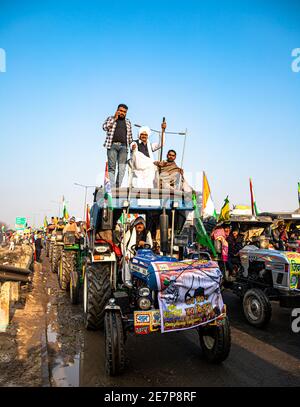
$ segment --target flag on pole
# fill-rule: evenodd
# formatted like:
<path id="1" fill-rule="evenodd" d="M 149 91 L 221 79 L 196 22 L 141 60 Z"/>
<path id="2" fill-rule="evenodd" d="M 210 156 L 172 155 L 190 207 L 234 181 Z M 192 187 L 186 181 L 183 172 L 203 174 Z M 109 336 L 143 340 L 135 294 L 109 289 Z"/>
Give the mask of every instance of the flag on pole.
<path id="1" fill-rule="evenodd" d="M 250 186 L 251 202 L 252 216 L 258 216 L 259 214 L 259 210 L 258 210 L 255 198 L 254 193 L 252 182 L 252 180 L 250 177 Z"/>
<path id="2" fill-rule="evenodd" d="M 108 162 L 106 162 L 105 172 L 104 183 L 104 199 L 107 200 L 108 207 L 109 209 L 113 209 L 112 202 L 112 198 L 111 185 L 109 177 L 108 168 Z"/>
<path id="3" fill-rule="evenodd" d="M 298 195 L 299 209 L 300 207 L 300 182 L 298 182 Z"/>
<path id="4" fill-rule="evenodd" d="M 45 216 L 44 219 L 44 228 L 47 228 L 48 226 L 47 216 Z"/>
<path id="5" fill-rule="evenodd" d="M 228 196 L 225 199 L 224 203 L 221 210 L 218 220 L 219 221 L 229 221 L 230 217 L 230 208 Z"/>
<path id="6" fill-rule="evenodd" d="M 196 240 L 201 246 L 206 247 L 210 249 L 214 257 L 216 257 L 216 252 L 213 244 L 209 236 L 206 231 L 201 219 L 200 214 L 200 212 L 198 206 L 196 194 L 193 191 L 192 196 L 194 212 L 195 225 L 197 234 L 196 235 Z"/>
<path id="7" fill-rule="evenodd" d="M 90 209 L 88 204 L 87 203 L 86 212 L 86 230 L 89 230 L 90 228 Z"/>
<path id="8" fill-rule="evenodd" d="M 205 218 L 213 217 L 217 220 L 217 215 L 212 198 L 210 189 L 207 177 L 206 176 L 205 172 L 203 172 L 203 176 L 202 203 L 202 216 L 205 220 Z"/>
<path id="9" fill-rule="evenodd" d="M 63 218 L 64 220 L 68 220 L 69 218 L 69 214 L 66 207 L 66 204 L 64 196 L 63 197 L 62 199 L 63 203 Z"/>

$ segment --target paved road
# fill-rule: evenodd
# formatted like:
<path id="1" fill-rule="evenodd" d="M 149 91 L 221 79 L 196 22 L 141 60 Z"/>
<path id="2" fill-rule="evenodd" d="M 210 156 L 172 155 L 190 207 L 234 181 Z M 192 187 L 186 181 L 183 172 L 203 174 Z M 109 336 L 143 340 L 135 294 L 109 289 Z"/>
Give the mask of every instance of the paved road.
<path id="1" fill-rule="evenodd" d="M 244 320 L 238 299 L 228 291 L 223 295 L 228 308 L 232 331 L 232 346 L 230 356 L 223 364 L 218 366 L 210 365 L 202 359 L 197 335 L 194 330 L 177 333 L 159 334 L 138 337 L 130 336 L 127 341 L 128 368 L 121 377 L 110 378 L 105 375 L 104 366 L 104 336 L 102 332 L 88 332 L 83 328 L 81 306 L 70 306 L 67 295 L 58 289 L 55 275 L 49 275 L 48 285 L 52 287 L 51 303 L 55 307 L 56 329 L 53 317 L 51 322 L 51 304 L 49 307 L 49 319 L 52 328 L 48 329 L 49 336 L 51 381 L 53 386 L 194 386 L 300 386 L 300 335 L 290 333 L 289 319 L 290 311 L 279 308 L 277 304 L 273 304 L 273 317 L 268 329 L 258 330 L 248 325 Z M 48 267 L 46 261 L 43 267 Z"/>

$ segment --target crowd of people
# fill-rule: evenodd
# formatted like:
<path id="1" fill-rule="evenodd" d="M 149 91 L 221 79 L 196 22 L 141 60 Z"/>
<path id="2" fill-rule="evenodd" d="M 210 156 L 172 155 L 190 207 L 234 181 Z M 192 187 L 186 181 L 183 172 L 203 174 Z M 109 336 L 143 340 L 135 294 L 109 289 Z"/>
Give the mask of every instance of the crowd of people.
<path id="1" fill-rule="evenodd" d="M 85 223 L 80 218 L 70 217 L 68 221 L 61 218 L 51 217 L 51 221 L 46 229 L 41 228 L 41 229 L 36 230 L 28 226 L 25 231 L 16 231 L 7 236 L 5 242 L 8 246 L 8 251 L 14 251 L 17 246 L 24 244 L 31 245 L 34 251 L 34 257 L 35 261 L 40 262 L 41 260 L 41 255 L 42 251 L 45 247 L 45 243 L 46 239 L 52 235 L 56 235 L 60 229 L 63 234 L 70 232 L 74 233 L 77 238 L 85 237 L 86 233 L 86 228 Z"/>

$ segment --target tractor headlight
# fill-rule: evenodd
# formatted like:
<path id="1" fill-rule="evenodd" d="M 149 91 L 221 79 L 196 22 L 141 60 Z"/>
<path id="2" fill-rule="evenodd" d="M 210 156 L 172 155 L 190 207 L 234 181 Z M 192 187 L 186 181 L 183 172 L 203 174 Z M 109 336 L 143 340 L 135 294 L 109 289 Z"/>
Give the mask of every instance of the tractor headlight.
<path id="1" fill-rule="evenodd" d="M 150 292 L 149 288 L 145 287 L 141 288 L 140 288 L 138 292 L 139 296 L 142 297 L 148 297 L 150 296 Z"/>
<path id="2" fill-rule="evenodd" d="M 147 310 L 151 308 L 151 302 L 149 298 L 143 297 L 138 300 L 138 304 L 139 308 L 143 310 Z"/>
<path id="3" fill-rule="evenodd" d="M 103 253 L 102 254 L 110 251 L 110 246 L 107 244 L 103 244 L 105 245 L 100 245 L 95 247 L 95 252 L 99 253 Z"/>

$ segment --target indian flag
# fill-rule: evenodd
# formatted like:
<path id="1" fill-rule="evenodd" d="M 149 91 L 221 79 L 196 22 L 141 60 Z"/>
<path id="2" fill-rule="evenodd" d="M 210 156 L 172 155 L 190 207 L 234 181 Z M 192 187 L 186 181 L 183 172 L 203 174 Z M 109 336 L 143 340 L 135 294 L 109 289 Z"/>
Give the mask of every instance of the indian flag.
<path id="1" fill-rule="evenodd" d="M 212 198 L 210 189 L 207 177 L 206 176 L 205 172 L 203 172 L 203 178 L 202 199 L 202 216 L 205 220 L 205 218 L 213 217 L 217 220 L 217 215 L 214 204 Z"/>
<path id="2" fill-rule="evenodd" d="M 104 183 L 104 198 L 107 202 L 109 209 L 113 209 L 112 202 L 112 198 L 111 185 L 109 177 L 108 168 L 108 162 L 106 162 L 105 172 Z"/>
<path id="3" fill-rule="evenodd" d="M 259 210 L 258 210 L 255 197 L 252 183 L 252 179 L 250 177 L 250 189 L 251 199 L 251 203 L 252 215 L 254 216 L 258 216 L 259 214 Z"/>

